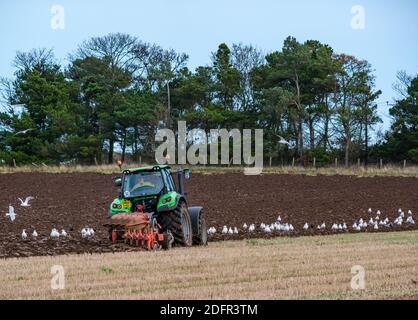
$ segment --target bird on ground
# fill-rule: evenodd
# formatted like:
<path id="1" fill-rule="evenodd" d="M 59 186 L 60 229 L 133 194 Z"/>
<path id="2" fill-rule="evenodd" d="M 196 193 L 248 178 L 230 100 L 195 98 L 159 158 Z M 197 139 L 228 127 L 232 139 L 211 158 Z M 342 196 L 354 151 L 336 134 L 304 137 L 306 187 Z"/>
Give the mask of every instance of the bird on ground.
<path id="1" fill-rule="evenodd" d="M 374 226 L 374 230 L 378 230 L 379 228 L 379 226 L 377 222 L 376 222 Z"/>
<path id="2" fill-rule="evenodd" d="M 270 226 L 266 226 L 264 230 L 266 233 L 271 233 L 271 231 Z"/>
<path id="3" fill-rule="evenodd" d="M 411 210 L 408 210 L 408 215 L 412 216 L 411 215 L 413 214 Z"/>
<path id="4" fill-rule="evenodd" d="M 326 225 L 324 221 L 322 225 L 321 226 L 322 231 L 323 230 L 326 229 Z"/>
<path id="5" fill-rule="evenodd" d="M 232 228 L 230 227 L 228 231 L 228 234 L 233 234 L 234 233 Z"/>
<path id="6" fill-rule="evenodd" d="M 303 228 L 305 231 L 309 229 L 309 224 L 307 223 L 306 222 Z"/>
<path id="7" fill-rule="evenodd" d="M 333 224 L 331 228 L 333 231 L 336 231 L 338 228 L 337 224 Z"/>
<path id="8" fill-rule="evenodd" d="M 243 228 L 245 230 L 247 230 L 248 227 L 246 223 L 244 223 Z"/>
<path id="9" fill-rule="evenodd" d="M 15 133 L 14 136 L 18 135 L 22 135 L 26 134 L 31 131 L 35 130 L 31 128 L 28 129 L 26 129 Z"/>
<path id="10" fill-rule="evenodd" d="M 59 238 L 60 236 L 60 234 L 57 229 L 54 228 L 54 230 L 53 228 L 50 234 L 50 237 L 53 238 Z"/>
<path id="11" fill-rule="evenodd" d="M 294 227 L 291 223 L 289 226 L 289 229 L 292 233 L 294 231 Z"/>
<path id="12" fill-rule="evenodd" d="M 18 198 L 18 199 L 21 203 L 20 205 L 23 207 L 28 207 L 30 206 L 29 201 L 34 200 L 32 199 L 36 199 L 34 197 L 31 196 L 27 197 L 26 197 L 24 201 L 22 198 Z"/>
<path id="13" fill-rule="evenodd" d="M 32 236 L 35 240 L 38 236 L 38 234 L 36 230 L 35 229 L 32 233 Z"/>
<path id="14" fill-rule="evenodd" d="M 9 206 L 9 210 L 7 214 L 6 212 L 6 216 L 8 216 L 10 218 L 11 222 L 15 221 L 16 217 L 15 210 L 14 212 L 14 207 L 10 205 Z"/>
<path id="15" fill-rule="evenodd" d="M 338 230 L 341 231 L 343 230 L 343 228 L 342 224 L 339 224 L 338 226 Z"/>
<path id="16" fill-rule="evenodd" d="M 25 229 L 23 229 L 21 236 L 23 240 L 26 240 L 27 238 L 27 234 Z"/>
<path id="17" fill-rule="evenodd" d="M 410 216 L 408 217 L 406 222 L 413 225 L 415 224 L 415 221 L 414 221 L 412 216 Z"/>
<path id="18" fill-rule="evenodd" d="M 234 234 L 238 234 L 239 232 L 237 227 L 235 227 L 234 230 Z"/>
<path id="19" fill-rule="evenodd" d="M 347 229 L 347 224 L 345 223 L 343 223 L 343 230 L 347 230 L 348 228 Z"/>
<path id="20" fill-rule="evenodd" d="M 363 228 L 367 228 L 368 226 L 369 225 L 365 222 L 363 222 Z"/>
<path id="21" fill-rule="evenodd" d="M 265 229 L 266 225 L 263 223 L 261 223 L 260 227 L 261 229 Z"/>
<path id="22" fill-rule="evenodd" d="M 374 225 L 374 221 L 373 218 L 370 218 L 369 223 L 369 225 Z"/>
<path id="23" fill-rule="evenodd" d="M 60 233 L 61 237 L 67 237 L 67 233 L 63 228 L 61 231 L 61 235 Z"/>
<path id="24" fill-rule="evenodd" d="M 363 225 L 364 220 L 361 218 L 358 223 L 358 224 Z"/>
<path id="25" fill-rule="evenodd" d="M 379 209 L 377 212 L 377 216 L 380 216 L 381 215 L 381 211 Z"/>
<path id="26" fill-rule="evenodd" d="M 227 226 L 224 226 L 222 230 L 222 234 L 227 234 L 228 233 L 228 229 Z"/>
<path id="27" fill-rule="evenodd" d="M 282 220 L 280 215 L 277 220 L 279 222 L 283 221 Z"/>
<path id="28" fill-rule="evenodd" d="M 352 226 L 353 229 L 357 229 L 358 226 L 357 223 L 354 223 Z"/>
<path id="29" fill-rule="evenodd" d="M 370 214 L 372 213 L 372 209 L 370 207 L 368 210 L 369 215 Z"/>
<path id="30" fill-rule="evenodd" d="M 93 228 L 89 228 L 89 232 L 90 236 L 94 236 L 95 234 L 95 230 Z"/>
<path id="31" fill-rule="evenodd" d="M 248 230 L 250 231 L 248 232 L 252 232 L 255 231 L 255 225 L 253 224 L 251 224 Z"/>
<path id="32" fill-rule="evenodd" d="M 81 236 L 84 238 L 88 237 L 88 229 L 87 228 L 83 228 L 81 231 Z"/>

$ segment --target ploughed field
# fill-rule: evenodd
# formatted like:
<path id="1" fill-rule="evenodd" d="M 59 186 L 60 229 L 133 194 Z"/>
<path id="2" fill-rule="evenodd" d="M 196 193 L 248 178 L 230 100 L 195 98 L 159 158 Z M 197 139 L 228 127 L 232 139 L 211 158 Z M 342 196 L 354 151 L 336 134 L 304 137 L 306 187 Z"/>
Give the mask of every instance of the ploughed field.
<path id="1" fill-rule="evenodd" d="M 211 241 L 234 240 L 249 238 L 267 238 L 282 236 L 320 235 L 338 233 L 331 230 L 331 225 L 335 223 L 347 223 L 350 232 L 354 232 L 350 226 L 361 217 L 366 221 L 376 216 L 375 211 L 380 209 L 382 219 L 388 218 L 392 221 L 398 217 L 398 209 L 412 210 L 415 221 L 418 214 L 418 178 L 385 177 L 361 178 L 350 176 L 312 176 L 267 174 L 259 176 L 246 176 L 240 173 L 225 173 L 223 174 L 191 174 L 191 180 L 186 182 L 189 206 L 199 205 L 204 206 L 208 227 L 217 227 L 217 233 L 209 237 Z M 73 174 L 16 173 L 0 175 L 0 258 L 46 255 L 58 255 L 72 253 L 96 253 L 139 250 L 120 244 L 112 244 L 108 239 L 107 230 L 102 224 L 107 215 L 108 206 L 117 195 L 117 189 L 113 184 L 113 176 L 93 173 Z M 261 223 L 270 224 L 276 221 L 279 215 L 284 222 L 294 225 L 294 232 L 284 234 L 279 232 L 265 233 L 259 227 Z M 55 240 L 49 237 L 52 228 L 65 229 L 69 236 Z M 380 228 L 378 232 L 387 231 L 399 231 L 417 229 L 417 225 L 404 225 L 391 228 Z M 91 227 L 97 231 L 93 238 L 82 238 L 80 232 L 83 227 Z M 239 234 L 225 235 L 220 232 L 223 226 L 240 228 Z M 30 207 L 21 207 L 18 198 L 34 196 Z M 15 207 L 16 219 L 13 223 L 6 215 L 9 204 Z M 243 223 L 256 225 L 256 230 L 250 234 L 242 229 Z M 325 230 L 317 230 L 316 226 L 325 222 L 327 226 Z M 28 234 L 28 240 L 22 240 L 21 234 L 24 228 Z M 30 236 L 34 228 L 40 236 L 35 240 Z M 302 230 L 305 222 L 311 226 L 308 231 Z M 367 212 L 368 208 L 373 208 L 373 216 Z M 376 232 L 371 227 L 366 232 Z"/>

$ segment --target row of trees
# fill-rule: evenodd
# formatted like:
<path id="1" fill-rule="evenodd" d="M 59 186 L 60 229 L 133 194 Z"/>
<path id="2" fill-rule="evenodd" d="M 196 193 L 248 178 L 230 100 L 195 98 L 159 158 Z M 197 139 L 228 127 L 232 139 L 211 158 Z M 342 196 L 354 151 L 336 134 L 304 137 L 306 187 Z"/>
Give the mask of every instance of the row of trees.
<path id="1" fill-rule="evenodd" d="M 282 50 L 265 55 L 252 45 L 235 44 L 230 47 L 222 43 L 212 55 L 210 64 L 192 71 L 187 68 L 188 55 L 145 43 L 132 36 L 118 33 L 91 39 L 81 44 L 70 57 L 68 65 L 64 67 L 57 62 L 51 50 L 37 49 L 27 53 L 18 52 L 14 61 L 16 71 L 13 79 L 1 79 L 3 109 L 0 115 L 0 159 L 11 164 L 14 158 L 20 163 L 42 162 L 57 163 L 72 161 L 80 163 L 113 163 L 115 150 L 121 153 L 122 161 L 128 156 L 137 162 L 139 157 L 153 159 L 155 147 L 154 137 L 159 128 L 175 128 L 177 120 L 186 120 L 189 127 L 206 130 L 225 128 L 251 129 L 264 128 L 265 155 L 279 162 L 296 156 L 302 163 L 314 157 L 320 162 L 328 162 L 333 156 L 344 157 L 347 166 L 352 159 L 360 157 L 367 163 L 370 154 L 395 160 L 407 158 L 418 161 L 417 128 L 417 80 L 404 75 L 398 88 L 404 95 L 389 112 L 394 118 L 393 127 L 377 145 L 369 146 L 374 125 L 381 121 L 378 115 L 376 101 L 382 92 L 375 89 L 375 79 L 371 65 L 366 61 L 344 54 L 335 54 L 331 47 L 316 41 L 299 42 L 293 37 L 286 38 Z M 279 135 L 291 142 L 290 148 L 279 144 Z"/>

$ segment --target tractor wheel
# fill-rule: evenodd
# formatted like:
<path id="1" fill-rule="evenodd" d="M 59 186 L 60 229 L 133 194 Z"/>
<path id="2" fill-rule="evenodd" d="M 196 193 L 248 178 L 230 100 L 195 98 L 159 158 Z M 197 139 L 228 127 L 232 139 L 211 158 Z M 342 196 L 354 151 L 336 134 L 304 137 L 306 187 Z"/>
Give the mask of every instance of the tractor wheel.
<path id="1" fill-rule="evenodd" d="M 189 210 L 192 223 L 193 233 L 193 243 L 194 245 L 203 246 L 207 245 L 208 241 L 207 226 L 203 211 L 203 208 L 199 207 L 190 207 Z"/>
<path id="2" fill-rule="evenodd" d="M 190 216 L 187 208 L 184 202 L 180 202 L 177 207 L 173 210 L 165 214 L 161 217 L 163 221 L 160 221 L 163 229 L 171 232 L 174 238 L 174 244 L 182 246 L 188 247 L 192 246 L 193 242 L 193 234 Z"/>

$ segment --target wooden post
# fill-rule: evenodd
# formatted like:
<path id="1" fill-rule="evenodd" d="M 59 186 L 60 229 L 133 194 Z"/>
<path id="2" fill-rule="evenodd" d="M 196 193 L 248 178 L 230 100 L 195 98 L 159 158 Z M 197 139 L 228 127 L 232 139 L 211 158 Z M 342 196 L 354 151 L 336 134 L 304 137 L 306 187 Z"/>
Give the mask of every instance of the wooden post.
<path id="1" fill-rule="evenodd" d="M 337 169 L 338 165 L 338 158 L 335 158 L 335 166 Z"/>
<path id="2" fill-rule="evenodd" d="M 13 166 L 16 167 L 17 167 L 15 159 L 13 157 Z"/>
<path id="3" fill-rule="evenodd" d="M 96 166 L 98 166 L 98 163 L 97 158 L 98 157 L 94 156 L 94 161 Z"/>
<path id="4" fill-rule="evenodd" d="M 142 165 L 142 156 L 139 156 L 139 164 Z"/>
<path id="5" fill-rule="evenodd" d="M 272 166 L 272 158 L 270 155 L 269 160 L 269 165 L 271 169 Z"/>
<path id="6" fill-rule="evenodd" d="M 384 159 L 380 158 L 379 167 L 379 169 L 382 169 L 383 167 L 383 160 Z"/>
<path id="7" fill-rule="evenodd" d="M 295 159 L 293 156 L 292 163 L 292 167 L 296 166 L 295 165 Z"/>
<path id="8" fill-rule="evenodd" d="M 313 167 L 316 168 L 316 157 L 314 157 L 313 160 Z"/>
<path id="9" fill-rule="evenodd" d="M 358 158 L 357 161 L 357 167 L 360 168 L 361 164 L 360 158 Z"/>
<path id="10" fill-rule="evenodd" d="M 403 169 L 406 169 L 407 160 L 404 160 L 403 163 Z"/>

